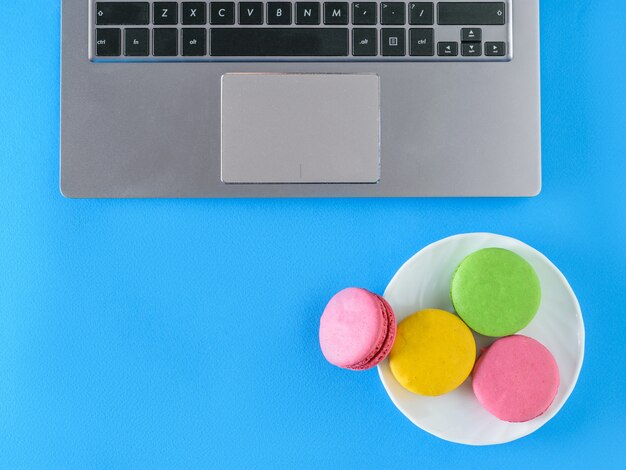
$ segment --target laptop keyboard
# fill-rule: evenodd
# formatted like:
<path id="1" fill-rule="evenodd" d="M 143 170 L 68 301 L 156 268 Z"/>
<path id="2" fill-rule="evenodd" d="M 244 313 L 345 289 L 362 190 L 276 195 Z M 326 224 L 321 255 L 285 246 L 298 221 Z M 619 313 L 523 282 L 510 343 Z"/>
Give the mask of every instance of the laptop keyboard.
<path id="1" fill-rule="evenodd" d="M 91 1 L 91 31 L 90 58 L 95 61 L 257 61 L 261 60 L 320 61 L 504 61 L 511 59 L 511 0 L 504 2 L 273 2 L 193 2 L 177 1 L 161 2 Z"/>

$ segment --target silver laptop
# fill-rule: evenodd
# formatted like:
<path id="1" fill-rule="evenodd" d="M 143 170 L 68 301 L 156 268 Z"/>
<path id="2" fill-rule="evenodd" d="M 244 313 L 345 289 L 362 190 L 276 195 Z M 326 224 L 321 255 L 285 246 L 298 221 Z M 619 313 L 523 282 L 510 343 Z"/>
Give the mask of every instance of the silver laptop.
<path id="1" fill-rule="evenodd" d="M 182 1 L 62 0 L 61 192 L 68 197 L 376 197 L 399 196 L 534 196 L 541 188 L 538 0 L 411 2 L 318 2 L 252 1 L 230 2 Z"/>

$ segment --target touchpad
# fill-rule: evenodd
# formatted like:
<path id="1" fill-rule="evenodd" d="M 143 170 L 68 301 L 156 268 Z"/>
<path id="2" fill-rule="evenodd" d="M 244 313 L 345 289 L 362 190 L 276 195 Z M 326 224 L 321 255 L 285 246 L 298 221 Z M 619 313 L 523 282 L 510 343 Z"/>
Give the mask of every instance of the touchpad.
<path id="1" fill-rule="evenodd" d="M 222 110 L 221 161 L 222 181 L 226 183 L 377 183 L 380 177 L 379 142 L 379 77 L 372 74 L 251 74 L 235 73 L 222 75 Z"/>

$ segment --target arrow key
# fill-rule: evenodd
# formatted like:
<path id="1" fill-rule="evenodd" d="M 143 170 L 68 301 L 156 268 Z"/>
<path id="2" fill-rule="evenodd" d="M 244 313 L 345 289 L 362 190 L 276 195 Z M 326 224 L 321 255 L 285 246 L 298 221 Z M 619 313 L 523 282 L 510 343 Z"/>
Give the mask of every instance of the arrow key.
<path id="1" fill-rule="evenodd" d="M 506 44 L 503 42 L 485 42 L 485 56 L 506 56 Z"/>
<path id="2" fill-rule="evenodd" d="M 481 56 L 482 54 L 482 48 L 480 43 L 463 43 L 462 46 L 461 52 L 462 56 Z"/>
<path id="3" fill-rule="evenodd" d="M 461 28 L 461 42 L 482 42 L 482 28 Z"/>
<path id="4" fill-rule="evenodd" d="M 458 56 L 458 42 L 438 42 L 438 56 Z"/>

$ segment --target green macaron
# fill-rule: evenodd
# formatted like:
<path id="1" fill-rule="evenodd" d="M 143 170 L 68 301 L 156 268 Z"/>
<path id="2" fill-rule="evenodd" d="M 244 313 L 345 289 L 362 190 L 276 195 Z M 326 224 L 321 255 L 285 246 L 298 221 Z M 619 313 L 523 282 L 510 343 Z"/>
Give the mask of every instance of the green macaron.
<path id="1" fill-rule="evenodd" d="M 458 266 L 453 276 L 450 292 L 453 305 L 458 314 L 470 328 L 483 335 L 493 337 L 512 335 L 527 326 L 534 317 L 539 307 L 541 298 L 541 289 L 538 277 L 532 266 L 523 258 L 509 250 L 498 248 L 486 248 L 475 252 L 466 257 Z"/>

